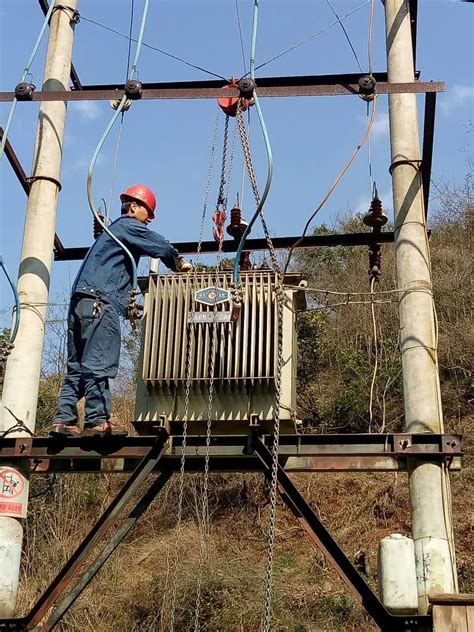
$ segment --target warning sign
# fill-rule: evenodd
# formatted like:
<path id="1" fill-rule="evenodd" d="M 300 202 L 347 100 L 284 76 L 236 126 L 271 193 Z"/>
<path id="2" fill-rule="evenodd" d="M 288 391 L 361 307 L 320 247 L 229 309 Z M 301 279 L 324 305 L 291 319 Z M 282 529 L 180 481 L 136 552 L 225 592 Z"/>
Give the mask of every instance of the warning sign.
<path id="1" fill-rule="evenodd" d="M 22 518 L 26 518 L 26 510 L 28 483 L 24 476 L 18 471 L 12 468 L 6 467 L 0 467 L 0 515 Z"/>

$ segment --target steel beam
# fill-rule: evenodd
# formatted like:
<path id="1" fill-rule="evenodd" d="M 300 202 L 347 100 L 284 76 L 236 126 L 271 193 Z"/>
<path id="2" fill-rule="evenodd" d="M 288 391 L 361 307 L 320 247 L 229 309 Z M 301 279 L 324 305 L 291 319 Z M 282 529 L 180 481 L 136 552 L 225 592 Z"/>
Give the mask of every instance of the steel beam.
<path id="1" fill-rule="evenodd" d="M 423 189 L 423 196 L 425 215 L 427 219 L 428 213 L 429 200 L 431 177 L 434 135 L 435 125 L 436 101 L 436 93 L 426 93 L 425 98 L 424 123 L 422 157 L 422 161 L 421 165 Z"/>
<path id="2" fill-rule="evenodd" d="M 345 246 L 370 246 L 374 241 L 373 233 L 369 232 L 362 233 L 349 233 L 322 235 L 312 235 L 304 237 L 297 248 L 311 248 Z M 90 248 L 84 247 L 66 248 L 55 253 L 55 261 L 61 261 L 80 260 L 84 258 Z M 199 242 L 195 241 L 189 242 L 172 242 L 180 254 L 187 255 L 197 254 Z M 275 249 L 288 249 L 301 238 L 297 236 L 281 237 L 272 238 L 272 242 Z M 245 249 L 249 251 L 263 251 L 268 249 L 268 243 L 264 238 L 246 239 Z M 218 243 L 210 240 L 201 242 L 200 254 L 207 254 L 217 253 L 219 249 Z M 221 251 L 225 253 L 233 253 L 237 251 L 238 243 L 234 240 L 228 239 L 223 242 Z M 394 232 L 388 231 L 377 235 L 376 242 L 382 244 L 394 242 Z"/>
<path id="3" fill-rule="evenodd" d="M 427 434 L 413 435 L 405 434 L 390 434 L 280 435 L 280 454 L 286 461 L 285 468 L 292 471 L 406 471 L 407 458 L 413 456 L 434 460 L 444 459 L 451 469 L 459 469 L 462 455 L 462 437 L 458 435 L 441 435 Z M 118 473 L 133 470 L 153 444 L 154 436 L 103 439 L 73 437 L 62 440 L 38 437 L 32 438 L 6 438 L 0 441 L 0 462 L 29 458 L 32 472 L 38 474 L 54 472 L 102 472 Z M 210 468 L 214 471 L 259 471 L 259 462 L 248 448 L 249 435 L 216 435 L 211 437 L 209 452 L 210 458 Z M 205 436 L 190 434 L 187 438 L 186 465 L 188 471 L 202 471 L 205 456 Z M 182 437 L 172 436 L 170 448 L 157 465 L 158 470 L 178 471 L 180 466 Z M 263 442 L 270 446 L 272 440 L 270 435 L 262 435 Z"/>
<path id="4" fill-rule="evenodd" d="M 291 480 L 282 467 L 278 464 L 277 475 L 278 490 L 285 505 L 289 508 L 320 550 L 376 623 L 381 629 L 388 632 L 405 631 L 431 627 L 431 616 L 396 616 L 389 613 L 368 584 L 358 572 Z M 253 445 L 266 470 L 267 476 L 271 476 L 272 466 L 272 454 L 267 446 L 258 438 Z"/>
<path id="5" fill-rule="evenodd" d="M 10 164 L 19 182 L 27 196 L 29 195 L 30 186 L 25 172 L 8 138 L 5 145 L 5 153 Z M 57 234 L 55 234 L 54 241 L 54 247 L 56 252 L 61 252 L 65 249 Z M 4 131 L 2 127 L 0 127 L 0 142 L 3 137 Z"/>
<path id="6" fill-rule="evenodd" d="M 257 79 L 258 93 L 261 98 L 268 97 L 332 96 L 345 95 L 359 95 L 359 87 L 357 81 L 360 75 L 332 75 L 334 82 L 322 84 L 321 77 L 315 76 L 263 78 Z M 209 81 L 205 82 L 174 82 L 154 84 L 143 84 L 141 100 L 167 99 L 216 99 L 220 97 L 237 95 L 235 89 L 224 88 L 225 82 L 221 81 Z M 124 86 L 82 86 L 82 90 L 60 91 L 40 91 L 33 93 L 32 101 L 69 101 L 92 100 L 113 100 L 122 98 L 124 94 Z M 376 94 L 411 93 L 423 93 L 444 91 L 445 86 L 444 82 L 390 83 L 384 81 L 377 83 Z M 15 92 L 0 92 L 0 101 L 10 101 L 15 97 Z"/>

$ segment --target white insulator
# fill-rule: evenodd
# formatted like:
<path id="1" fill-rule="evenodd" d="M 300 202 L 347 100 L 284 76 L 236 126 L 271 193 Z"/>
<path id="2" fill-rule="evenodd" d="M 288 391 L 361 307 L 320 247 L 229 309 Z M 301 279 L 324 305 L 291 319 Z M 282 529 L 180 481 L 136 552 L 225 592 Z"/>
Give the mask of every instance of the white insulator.
<path id="1" fill-rule="evenodd" d="M 400 534 L 393 534 L 382 539 L 379 544 L 378 557 L 378 581 L 381 600 L 387 609 L 394 614 L 416 614 L 418 609 L 418 600 L 414 545 L 413 540 Z"/>

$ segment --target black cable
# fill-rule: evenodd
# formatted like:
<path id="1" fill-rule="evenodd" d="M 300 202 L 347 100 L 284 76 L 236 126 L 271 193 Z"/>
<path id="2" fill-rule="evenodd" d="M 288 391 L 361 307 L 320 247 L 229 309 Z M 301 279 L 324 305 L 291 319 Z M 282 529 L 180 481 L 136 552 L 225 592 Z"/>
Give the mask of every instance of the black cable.
<path id="1" fill-rule="evenodd" d="M 238 4 L 238 0 L 235 0 L 235 5 L 238 24 L 240 40 L 241 49 L 244 71 L 244 73 L 247 74 L 244 45 L 243 41 L 243 37 L 241 24 L 239 8 Z"/>
<path id="2" fill-rule="evenodd" d="M 343 16 L 341 19 L 336 21 L 317 32 L 310 35 L 304 39 L 296 43 L 270 59 L 255 67 L 255 71 L 267 65 L 286 54 L 294 50 L 300 46 L 306 43 L 337 25 L 340 21 L 344 20 L 360 10 L 369 4 L 370 0 L 368 0 L 362 4 Z"/>
<path id="3" fill-rule="evenodd" d="M 128 80 L 130 67 L 131 54 L 132 34 L 133 30 L 134 12 L 134 0 L 131 0 L 130 26 L 129 27 L 129 36 L 127 62 L 127 69 L 126 73 L 125 82 Z"/>
<path id="4" fill-rule="evenodd" d="M 166 56 L 181 62 L 186 65 L 223 80 L 227 82 L 228 78 L 202 67 L 194 64 L 180 57 L 149 44 L 143 41 L 142 46 L 160 53 Z M 129 36 L 111 27 L 105 25 L 94 20 L 85 17 L 81 15 L 81 20 L 88 22 L 129 40 L 136 42 L 136 38 L 129 38 Z"/>
<path id="5" fill-rule="evenodd" d="M 363 71 L 358 57 L 354 47 L 351 41 L 347 31 L 335 9 L 329 0 L 326 1 L 334 15 L 337 19 L 342 29 L 348 43 L 354 56 L 357 63 L 359 69 L 362 74 Z"/>

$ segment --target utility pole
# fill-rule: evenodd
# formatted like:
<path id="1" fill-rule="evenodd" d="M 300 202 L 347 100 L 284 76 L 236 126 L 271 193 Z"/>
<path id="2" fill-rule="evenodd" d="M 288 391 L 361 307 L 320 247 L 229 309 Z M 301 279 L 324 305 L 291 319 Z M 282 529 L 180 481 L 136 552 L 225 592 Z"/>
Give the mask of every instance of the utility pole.
<path id="1" fill-rule="evenodd" d="M 398 288 L 407 291 L 399 294 L 400 340 L 401 345 L 406 432 L 443 432 L 443 426 L 437 358 L 437 336 L 433 301 L 430 262 L 423 200 L 416 94 L 390 94 L 389 99 L 393 200 L 395 223 L 395 242 Z M 409 461 L 409 480 L 412 518 L 412 536 L 414 540 L 418 587 L 419 611 L 424 614 L 427 610 L 429 593 L 452 593 L 457 591 L 457 587 L 448 475 L 439 462 L 419 462 L 414 458 Z M 385 0 L 388 82 L 415 82 L 409 6 L 409 0 Z"/>
<path id="2" fill-rule="evenodd" d="M 3 389 L 0 432 L 6 432 L 21 420 L 30 431 L 34 433 L 46 318 L 53 250 L 66 113 L 66 102 L 41 102 L 39 113 L 33 159 L 31 184 L 27 206 L 17 289 L 20 297 L 20 325 L 14 348 L 7 362 Z M 0 618 L 13 617 L 16 603 L 23 533 L 23 520 L 26 516 L 28 496 L 28 461 L 24 468 L 2 467 L 0 483 L 5 487 L 2 501 L 11 493 L 12 501 L 0 503 Z M 68 90 L 77 0 L 68 0 L 67 7 L 60 6 L 52 12 L 43 83 L 43 91 Z M 25 430 L 16 430 L 7 436 L 19 437 L 29 435 Z"/>

